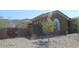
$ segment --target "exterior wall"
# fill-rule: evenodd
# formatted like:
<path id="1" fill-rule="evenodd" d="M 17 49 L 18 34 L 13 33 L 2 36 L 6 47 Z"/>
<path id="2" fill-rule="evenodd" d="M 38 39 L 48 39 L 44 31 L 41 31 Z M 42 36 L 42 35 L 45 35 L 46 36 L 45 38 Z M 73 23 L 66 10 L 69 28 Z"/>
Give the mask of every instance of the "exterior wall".
<path id="1" fill-rule="evenodd" d="M 17 29 L 17 37 L 25 37 L 29 36 L 29 31 L 26 29 Z"/>
<path id="2" fill-rule="evenodd" d="M 9 38 L 16 37 L 25 37 L 30 36 L 30 30 L 28 29 L 20 29 L 14 28 L 10 28 L 8 29 L 7 30 L 7 34 Z"/>
<path id="3" fill-rule="evenodd" d="M 21 29 L 11 28 L 7 28 L 5 29 L 0 29 L 0 39 L 10 38 L 19 37 L 25 37 L 30 38 L 31 34 L 29 29 Z"/>
<path id="4" fill-rule="evenodd" d="M 16 37 L 17 33 L 16 34 L 17 30 L 16 28 L 7 28 L 7 34 L 9 38 L 11 38 Z"/>
<path id="5" fill-rule="evenodd" d="M 52 20 L 55 20 L 53 19 L 58 18 L 60 20 L 61 26 L 61 30 L 60 34 L 65 34 L 68 30 L 68 20 L 70 20 L 64 17 L 66 16 L 63 16 L 57 13 L 54 13 L 52 16 Z"/>
<path id="6" fill-rule="evenodd" d="M 59 35 L 66 34 L 68 31 L 69 26 L 68 28 L 68 22 L 69 18 L 60 12 L 53 12 L 52 15 L 51 20 L 52 18 L 52 22 L 55 18 L 58 18 L 60 20 L 61 26 L 61 31 L 59 33 L 54 31 L 55 36 L 56 35 Z M 38 28 L 41 23 L 47 20 L 48 15 L 43 15 L 39 16 L 33 19 L 35 20 L 32 22 L 32 25 L 34 28 L 35 31 L 37 27 Z M 33 32 L 36 34 L 38 33 Z M 38 31 L 39 33 L 39 30 Z"/>
<path id="7" fill-rule="evenodd" d="M 16 37 L 16 29 L 14 28 L 3 28 L 5 29 L 0 29 L 0 39 L 11 38 Z"/>
<path id="8" fill-rule="evenodd" d="M 7 29 L 0 29 L 0 39 L 8 38 L 7 31 Z"/>

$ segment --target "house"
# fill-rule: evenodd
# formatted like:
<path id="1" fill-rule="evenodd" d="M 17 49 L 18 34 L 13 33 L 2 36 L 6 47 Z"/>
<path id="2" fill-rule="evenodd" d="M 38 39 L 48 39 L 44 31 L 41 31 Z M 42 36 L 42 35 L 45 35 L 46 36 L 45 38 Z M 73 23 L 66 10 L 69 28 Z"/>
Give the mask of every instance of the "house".
<path id="1" fill-rule="evenodd" d="M 42 23 L 48 20 L 49 17 L 52 21 L 56 22 L 55 23 L 55 28 L 53 33 L 52 31 L 52 35 L 63 35 L 69 33 L 73 33 L 71 32 L 75 30 L 73 28 L 74 24 L 72 23 L 72 19 L 67 16 L 61 12 L 57 10 L 55 11 L 46 13 L 38 16 L 32 19 L 32 28 L 33 34 L 39 35 L 42 35 L 43 32 L 41 23 Z M 73 25 L 73 26 L 72 27 L 72 25 Z M 41 33 L 42 34 L 40 34 L 40 33 Z"/>

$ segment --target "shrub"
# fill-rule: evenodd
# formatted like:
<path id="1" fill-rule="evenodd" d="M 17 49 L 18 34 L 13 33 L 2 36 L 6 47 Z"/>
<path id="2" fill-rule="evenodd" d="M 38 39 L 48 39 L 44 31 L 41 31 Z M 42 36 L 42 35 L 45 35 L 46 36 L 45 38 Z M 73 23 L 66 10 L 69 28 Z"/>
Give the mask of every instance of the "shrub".
<path id="1" fill-rule="evenodd" d="M 48 33 L 49 32 L 53 32 L 54 30 L 54 21 L 50 20 L 52 19 L 47 19 L 47 21 L 43 22 L 42 25 L 43 32 Z"/>
<path id="2" fill-rule="evenodd" d="M 16 25 L 18 27 L 16 28 L 26 29 L 28 26 L 28 24 L 23 22 L 24 23 L 20 23 Z"/>
<path id="3" fill-rule="evenodd" d="M 77 25 L 77 32 L 79 32 L 79 19 L 76 19 L 76 20 L 72 22 L 76 25 Z"/>
<path id="4" fill-rule="evenodd" d="M 0 28 L 5 28 L 9 27 L 9 21 L 5 19 L 0 19 Z"/>

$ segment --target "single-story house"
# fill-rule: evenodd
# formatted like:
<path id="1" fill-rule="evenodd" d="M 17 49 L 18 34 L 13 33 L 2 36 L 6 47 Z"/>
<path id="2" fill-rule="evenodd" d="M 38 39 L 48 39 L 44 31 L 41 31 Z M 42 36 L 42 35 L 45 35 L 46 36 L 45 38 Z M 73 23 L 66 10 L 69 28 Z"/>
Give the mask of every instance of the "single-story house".
<path id="1" fill-rule="evenodd" d="M 40 35 L 43 33 L 41 22 L 42 23 L 50 19 L 47 18 L 49 18 L 53 21 L 55 22 L 55 28 L 53 33 L 52 31 L 53 35 L 61 35 L 69 33 L 73 33 L 74 29 L 76 26 L 72 23 L 72 19 L 67 16 L 61 12 L 57 10 L 55 10 L 57 11 L 49 12 L 45 14 L 40 15 L 32 19 L 32 30 L 33 34 Z M 74 26 L 75 26 L 75 27 L 74 28 Z"/>

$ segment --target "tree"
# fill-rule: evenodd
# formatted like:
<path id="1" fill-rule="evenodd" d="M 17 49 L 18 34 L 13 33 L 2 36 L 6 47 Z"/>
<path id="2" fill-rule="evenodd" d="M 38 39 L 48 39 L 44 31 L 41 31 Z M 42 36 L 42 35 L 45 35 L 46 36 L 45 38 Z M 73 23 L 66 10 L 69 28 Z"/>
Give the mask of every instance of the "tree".
<path id="1" fill-rule="evenodd" d="M 42 29 L 44 33 L 47 33 L 54 32 L 54 28 L 55 24 L 54 26 L 55 22 L 53 21 L 48 17 L 47 21 L 43 22 L 42 25 Z M 49 34 L 47 34 L 48 41 L 49 43 Z M 48 45 L 49 45 L 49 44 L 48 43 Z"/>

